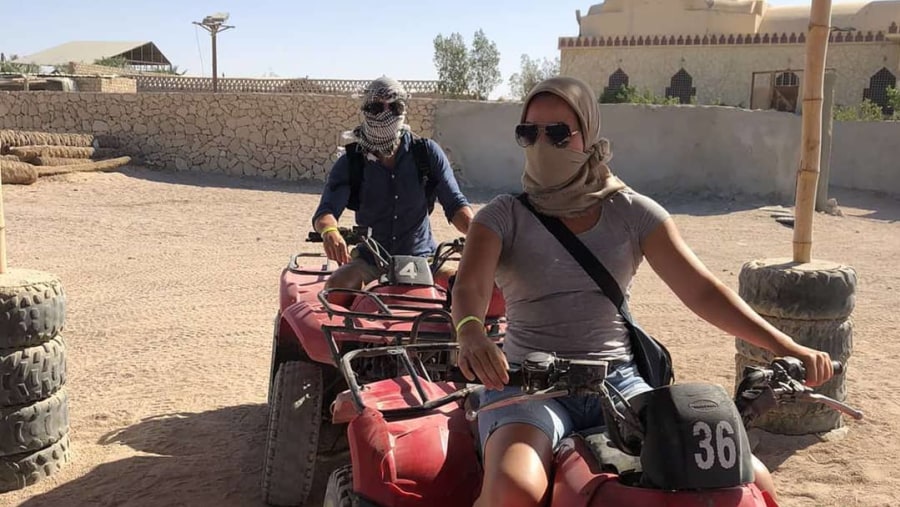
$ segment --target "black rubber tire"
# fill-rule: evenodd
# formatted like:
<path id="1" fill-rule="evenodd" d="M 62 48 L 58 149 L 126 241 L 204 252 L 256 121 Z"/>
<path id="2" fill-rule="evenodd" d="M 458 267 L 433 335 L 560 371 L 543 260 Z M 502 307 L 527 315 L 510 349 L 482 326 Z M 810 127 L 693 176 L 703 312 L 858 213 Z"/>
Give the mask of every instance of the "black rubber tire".
<path id="1" fill-rule="evenodd" d="M 68 434 L 55 443 L 43 449 L 33 452 L 12 456 L 0 457 L 0 493 L 24 488 L 33 484 L 58 472 L 69 461 L 70 445 Z"/>
<path id="2" fill-rule="evenodd" d="M 763 259 L 744 263 L 739 276 L 739 295 L 759 314 L 771 317 L 802 320 L 835 320 L 849 317 L 854 307 L 857 275 L 852 267 L 824 261 L 815 261 L 803 264 L 796 264 L 787 259 Z"/>
<path id="3" fill-rule="evenodd" d="M 56 392 L 66 383 L 66 346 L 61 336 L 57 336 L 37 346 L 18 349 L 0 349 L 0 407 L 17 406 L 47 398 Z"/>
<path id="4" fill-rule="evenodd" d="M 60 280 L 52 274 L 35 270 L 13 269 L 0 276 L 0 349 L 15 348 L 38 345 L 53 338 L 63 329 L 66 309 L 66 297 Z"/>
<path id="5" fill-rule="evenodd" d="M 352 490 L 352 465 L 346 465 L 337 468 L 333 471 L 329 478 L 323 502 L 323 507 L 358 507 L 359 504 L 358 497 Z"/>
<path id="6" fill-rule="evenodd" d="M 289 506 L 302 505 L 306 500 L 312 487 L 316 461 L 319 432 L 322 420 L 321 414 L 322 394 L 322 374 L 319 365 L 304 361 L 289 361 L 280 365 L 274 379 L 272 402 L 269 406 L 269 414 L 262 487 L 264 500 L 268 505 Z"/>
<path id="7" fill-rule="evenodd" d="M 69 427 L 67 396 L 65 388 L 48 398 L 29 405 L 20 407 L 0 408 L 0 456 L 11 456 L 35 451 L 48 447 L 61 439 L 67 434 Z"/>

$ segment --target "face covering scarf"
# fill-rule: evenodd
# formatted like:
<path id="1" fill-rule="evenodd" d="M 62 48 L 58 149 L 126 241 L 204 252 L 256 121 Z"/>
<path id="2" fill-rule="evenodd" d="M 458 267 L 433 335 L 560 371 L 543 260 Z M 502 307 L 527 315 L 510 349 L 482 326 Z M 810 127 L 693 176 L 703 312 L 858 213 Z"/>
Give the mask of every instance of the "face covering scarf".
<path id="1" fill-rule="evenodd" d="M 405 114 L 395 115 L 388 106 L 380 112 L 375 114 L 363 111 L 363 123 L 352 131 L 359 145 L 367 152 L 386 157 L 392 155 L 399 145 L 403 132 L 410 129 L 405 122 Z M 382 77 L 371 82 L 365 91 L 362 105 L 377 102 L 407 101 L 408 95 L 402 84 L 392 78 Z"/>
<path id="2" fill-rule="evenodd" d="M 599 106 L 593 91 L 582 81 L 568 77 L 556 77 L 541 82 L 530 92 L 523 105 L 522 118 L 524 123 L 528 106 L 533 98 L 539 93 L 550 93 L 564 100 L 575 111 L 581 126 L 569 126 L 574 129 L 579 127 L 585 142 L 586 152 L 580 152 L 565 148 L 558 148 L 541 139 L 525 149 L 525 170 L 522 178 L 523 188 L 533 206 L 541 213 L 557 217 L 573 217 L 583 215 L 593 206 L 607 197 L 627 187 L 624 183 L 614 176 L 606 163 L 612 157 L 609 141 L 600 137 L 600 117 Z"/>
<path id="3" fill-rule="evenodd" d="M 361 147 L 366 151 L 377 155 L 386 156 L 392 155 L 399 145 L 402 134 L 405 119 L 404 115 L 395 116 L 390 109 L 387 108 L 379 114 L 364 113 L 364 121 L 354 132 Z"/>

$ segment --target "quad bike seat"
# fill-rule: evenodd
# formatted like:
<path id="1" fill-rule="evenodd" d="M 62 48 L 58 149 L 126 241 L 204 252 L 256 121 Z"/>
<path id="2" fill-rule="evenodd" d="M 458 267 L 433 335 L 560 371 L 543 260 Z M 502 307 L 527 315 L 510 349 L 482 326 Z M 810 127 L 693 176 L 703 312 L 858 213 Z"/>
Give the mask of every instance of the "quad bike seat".
<path id="1" fill-rule="evenodd" d="M 599 463 L 603 472 L 609 472 L 621 475 L 631 472 L 640 472 L 641 468 L 640 457 L 629 455 L 616 448 L 606 432 L 606 425 L 590 428 L 578 432 Z"/>

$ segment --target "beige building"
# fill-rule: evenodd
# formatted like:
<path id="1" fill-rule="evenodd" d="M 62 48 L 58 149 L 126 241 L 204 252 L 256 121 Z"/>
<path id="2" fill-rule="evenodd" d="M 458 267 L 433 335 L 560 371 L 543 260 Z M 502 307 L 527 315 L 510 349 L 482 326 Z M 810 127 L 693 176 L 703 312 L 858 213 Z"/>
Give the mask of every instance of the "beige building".
<path id="1" fill-rule="evenodd" d="M 761 109 L 796 110 L 802 82 L 809 7 L 775 7 L 758 0 L 607 0 L 591 7 L 586 16 L 576 11 L 579 36 L 559 38 L 562 74 L 580 78 L 592 84 L 599 96 L 607 89 L 617 89 L 624 84 L 659 95 L 677 97 L 686 104 L 693 96 L 700 104 L 723 104 Z M 835 103 L 841 105 L 855 105 L 867 97 L 884 107 L 887 87 L 896 87 L 900 69 L 900 0 L 833 5 L 832 24 L 826 67 L 836 74 Z"/>

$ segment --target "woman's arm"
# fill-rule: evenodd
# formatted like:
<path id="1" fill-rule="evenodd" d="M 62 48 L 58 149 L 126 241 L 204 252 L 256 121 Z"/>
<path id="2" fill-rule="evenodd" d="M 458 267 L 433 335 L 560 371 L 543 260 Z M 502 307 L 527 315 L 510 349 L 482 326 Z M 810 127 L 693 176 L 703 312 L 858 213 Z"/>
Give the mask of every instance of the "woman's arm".
<path id="1" fill-rule="evenodd" d="M 669 218 L 646 236 L 642 243 L 642 250 L 652 268 L 684 304 L 700 317 L 726 332 L 781 356 L 788 355 L 796 357 L 803 361 L 807 370 L 807 383 L 814 386 L 822 384 L 833 375 L 831 360 L 828 354 L 798 344 L 790 337 L 767 322 L 754 311 L 733 291 L 713 275 L 684 242 L 673 220 Z"/>
<path id="2" fill-rule="evenodd" d="M 502 248 L 501 238 L 489 228 L 478 223 L 473 223 L 469 229 L 452 294 L 452 314 L 454 323 L 458 323 L 471 316 L 477 317 L 478 321 L 470 319 L 459 327 L 457 338 L 460 345 L 459 366 L 466 378 L 473 380 L 477 376 L 488 389 L 501 389 L 508 380 L 508 365 L 502 351 L 486 335 L 483 321 L 493 293 L 494 277 Z"/>

